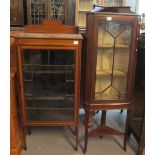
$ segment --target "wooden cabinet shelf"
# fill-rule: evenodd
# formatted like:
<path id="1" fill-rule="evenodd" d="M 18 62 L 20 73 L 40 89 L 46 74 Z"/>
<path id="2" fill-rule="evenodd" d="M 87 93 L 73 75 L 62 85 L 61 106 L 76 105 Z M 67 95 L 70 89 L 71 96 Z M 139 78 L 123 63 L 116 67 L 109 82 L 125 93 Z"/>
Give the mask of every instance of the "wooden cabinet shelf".
<path id="1" fill-rule="evenodd" d="M 79 10 L 79 13 L 85 13 L 90 12 L 90 10 Z"/>
<path id="2" fill-rule="evenodd" d="M 96 92 L 96 97 L 95 95 L 96 100 L 101 100 L 103 98 L 104 99 L 108 99 L 106 100 L 110 99 L 109 100 L 119 99 L 119 97 L 111 95 L 112 94 L 105 94 L 101 95 L 100 93 Z"/>
<path id="3" fill-rule="evenodd" d="M 102 76 L 100 77 L 105 76 L 112 76 L 112 70 L 104 70 L 102 71 L 97 71 L 96 75 L 98 76 L 96 77 L 99 77 Z M 120 71 L 114 70 L 113 72 L 113 76 L 121 77 L 124 76 L 126 77 L 127 75 L 127 73 Z"/>
<path id="4" fill-rule="evenodd" d="M 38 67 L 74 67 L 76 65 L 50 65 L 36 64 L 21 64 L 24 66 L 36 67 L 34 66 Z"/>
<path id="5" fill-rule="evenodd" d="M 25 71 L 24 73 L 35 74 L 51 74 L 49 75 L 54 74 L 65 74 L 65 71 L 58 71 L 60 70 L 52 71 L 46 71 L 40 70 L 42 71 L 32 71 L 34 72 L 29 71 Z"/>
<path id="6" fill-rule="evenodd" d="M 41 108 L 43 107 L 39 108 L 40 107 L 34 108 L 30 107 L 26 107 L 27 110 L 47 110 L 60 111 L 65 111 L 63 110 L 68 111 L 72 110 L 73 112 L 74 108 L 67 108 L 69 107 L 65 108 Z"/>
<path id="7" fill-rule="evenodd" d="M 27 99 L 32 100 L 32 99 L 39 100 L 65 100 L 70 97 L 74 97 L 74 94 L 69 94 L 64 92 L 64 90 L 60 91 L 57 90 L 59 89 L 63 89 L 63 86 L 62 88 L 60 87 L 58 88 L 52 88 L 49 90 L 36 91 L 36 88 L 34 93 L 33 94 L 33 90 L 29 90 L 29 92 L 27 92 L 26 91 L 25 96 L 26 101 Z"/>
<path id="8" fill-rule="evenodd" d="M 33 122 L 40 121 L 40 123 L 44 122 L 44 123 L 48 122 L 48 123 L 52 121 L 51 125 L 52 123 L 53 125 L 55 121 L 57 123 L 59 120 L 59 123 L 63 123 L 63 125 L 66 120 L 68 124 L 69 122 L 71 123 L 74 121 L 73 116 L 74 110 L 59 110 L 43 109 L 45 110 L 41 109 L 28 109 L 27 111 L 28 115 L 27 120 Z"/>
<path id="9" fill-rule="evenodd" d="M 125 49 L 129 49 L 131 47 L 128 45 L 116 45 L 115 47 L 111 45 L 98 45 L 98 48 L 118 48 Z"/>
<path id="10" fill-rule="evenodd" d="M 46 97 L 48 96 L 44 96 L 42 97 L 34 97 L 36 101 L 37 100 L 45 100 L 43 101 L 49 100 L 53 100 L 51 101 L 56 100 L 65 100 L 65 96 L 55 96 L 51 97 L 53 96 L 48 97 L 50 96 Z M 33 96 L 33 94 L 26 94 L 26 96 Z M 34 98 L 29 98 L 29 100 L 32 100 Z M 27 98 L 26 99 L 27 101 Z"/>

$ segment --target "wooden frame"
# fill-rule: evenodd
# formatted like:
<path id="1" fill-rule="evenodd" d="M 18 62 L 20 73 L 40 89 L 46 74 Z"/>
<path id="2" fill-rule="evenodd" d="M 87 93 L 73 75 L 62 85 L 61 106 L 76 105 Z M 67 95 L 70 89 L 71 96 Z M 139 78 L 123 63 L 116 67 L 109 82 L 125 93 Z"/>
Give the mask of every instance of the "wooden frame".
<path id="1" fill-rule="evenodd" d="M 15 43 L 15 39 L 12 34 L 10 37 L 10 154 L 13 155 L 20 155 L 22 148 L 25 149 L 26 149 L 25 145 L 26 143 L 26 138 L 25 136 L 23 127 L 21 126 L 19 117 L 20 117 L 18 110 L 19 100 L 20 100 L 18 94 L 19 89 L 18 88 L 19 84 L 18 86 L 17 68 L 17 57 Z"/>
<path id="2" fill-rule="evenodd" d="M 128 16 L 120 17 L 122 16 L 111 14 L 104 14 L 104 16 L 101 16 L 102 13 L 97 13 L 95 19 L 92 12 L 92 16 L 90 12 L 90 14 L 88 14 L 88 21 L 86 22 L 91 22 L 89 23 L 87 23 L 88 25 L 86 26 L 90 28 L 87 31 L 87 35 L 89 39 L 92 35 L 91 32 L 94 32 L 93 34 L 94 38 L 91 39 L 89 43 L 88 41 L 87 51 L 92 54 L 91 55 L 87 53 L 87 63 L 88 63 L 90 64 L 86 72 L 86 81 L 90 81 L 92 82 L 87 82 L 85 86 L 85 94 L 86 92 L 85 100 L 86 102 L 90 101 L 95 104 L 99 104 L 103 102 L 102 100 L 100 101 L 98 100 L 97 102 L 94 98 L 95 87 L 96 69 L 96 65 L 97 45 L 97 41 L 96 43 L 97 37 L 97 30 L 95 27 L 99 26 L 98 25 L 98 22 L 104 20 L 109 16 L 115 21 L 119 22 L 120 21 L 125 22 L 129 21 L 133 23 L 132 41 L 130 51 L 130 58 L 128 82 L 128 88 L 127 93 L 128 91 L 128 97 L 124 100 L 110 100 L 106 101 L 106 103 L 110 103 L 113 102 L 117 103 L 124 102 L 129 102 L 131 99 L 133 93 L 134 81 L 135 71 L 135 67 L 136 61 L 135 63 L 137 53 L 135 52 L 137 44 L 137 35 L 138 37 L 137 30 L 137 24 L 138 20 L 136 16 Z M 91 23 L 95 22 L 95 25 L 87 26 Z M 89 62 L 94 62 L 92 63 Z M 90 90 L 89 92 L 87 91 Z M 119 18 L 121 17 L 121 19 Z M 90 78 L 91 76 L 91 80 Z M 94 28 L 94 31 L 93 30 Z M 92 46 L 89 46 L 90 45 Z"/>

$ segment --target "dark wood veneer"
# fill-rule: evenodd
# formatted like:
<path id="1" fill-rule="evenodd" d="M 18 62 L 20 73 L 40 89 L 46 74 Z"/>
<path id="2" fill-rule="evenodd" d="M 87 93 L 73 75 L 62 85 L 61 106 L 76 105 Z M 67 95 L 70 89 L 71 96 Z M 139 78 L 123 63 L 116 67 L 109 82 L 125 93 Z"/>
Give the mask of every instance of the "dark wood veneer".
<path id="1" fill-rule="evenodd" d="M 85 90 L 84 95 L 85 93 L 84 100 L 84 108 L 86 113 L 85 134 L 85 143 L 84 154 L 87 150 L 88 136 L 101 136 L 106 134 L 115 135 L 121 134 L 124 135 L 124 150 L 126 150 L 126 146 L 127 132 L 129 115 L 127 113 L 125 132 L 121 132 L 110 128 L 105 125 L 106 114 L 104 111 L 109 110 L 116 109 L 130 109 L 132 106 L 132 99 L 134 84 L 136 65 L 136 60 L 137 54 L 136 50 L 137 46 L 137 40 L 139 32 L 138 16 L 130 13 L 123 13 L 101 12 L 98 12 L 94 13 L 87 13 L 86 32 L 87 43 L 86 62 Z M 101 23 L 102 22 L 117 22 L 118 24 L 122 22 L 123 23 L 130 24 L 132 29 L 131 34 L 131 40 L 129 48 L 129 58 L 128 73 L 124 76 L 124 74 L 122 74 L 122 76 L 127 77 L 126 96 L 123 98 L 117 98 L 101 99 L 97 99 L 95 98 L 96 80 L 96 74 L 97 58 L 98 48 L 102 48 L 98 45 L 98 31 L 99 23 Z M 90 117 L 90 113 L 100 110 L 104 112 L 102 112 L 101 125 L 97 128 L 89 133 L 88 130 L 89 125 L 88 125 Z M 103 62 L 102 66 L 105 63 Z M 105 37 L 107 36 L 103 36 L 103 38 Z M 107 47 L 104 48 L 108 49 Z M 123 49 L 127 49 L 127 46 L 126 48 Z"/>

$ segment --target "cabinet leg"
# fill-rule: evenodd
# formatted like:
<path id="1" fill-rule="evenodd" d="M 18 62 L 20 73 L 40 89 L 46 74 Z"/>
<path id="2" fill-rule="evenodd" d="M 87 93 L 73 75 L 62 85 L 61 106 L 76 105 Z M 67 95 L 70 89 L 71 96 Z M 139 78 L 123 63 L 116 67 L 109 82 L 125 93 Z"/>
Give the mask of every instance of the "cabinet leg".
<path id="1" fill-rule="evenodd" d="M 26 133 L 27 135 L 26 131 L 26 127 L 23 127 L 23 132 L 24 130 L 23 135 L 23 149 L 26 150 L 27 150 L 26 137 Z"/>
<path id="2" fill-rule="evenodd" d="M 142 121 L 144 121 L 142 127 L 141 133 L 140 136 L 141 134 L 139 144 L 138 148 L 137 155 L 142 155 L 145 145 L 145 120 Z"/>
<path id="3" fill-rule="evenodd" d="M 79 150 L 78 149 L 78 133 L 79 127 L 77 126 L 76 125 L 75 130 L 76 142 L 75 147 L 75 151 Z"/>
<path id="4" fill-rule="evenodd" d="M 120 110 L 120 113 L 123 113 L 123 110 Z"/>
<path id="5" fill-rule="evenodd" d="M 138 149 L 137 154 L 138 155 L 142 155 L 143 153 L 143 149 L 139 150 L 141 149 Z"/>
<path id="6" fill-rule="evenodd" d="M 103 110 L 102 112 L 101 121 L 101 125 L 105 124 L 104 125 L 107 123 L 106 122 L 106 110 Z"/>
<path id="7" fill-rule="evenodd" d="M 86 119 L 85 122 L 85 144 L 83 153 L 86 153 L 87 149 L 88 141 L 88 135 L 89 121 L 89 114 L 90 116 L 89 110 L 85 110 Z"/>
<path id="8" fill-rule="evenodd" d="M 124 140 L 124 151 L 126 151 L 126 145 L 128 134 L 128 129 L 129 117 L 129 113 L 127 109 L 126 123 L 125 127 Z"/>
<path id="9" fill-rule="evenodd" d="M 105 124 L 104 125 L 106 124 L 106 113 L 107 111 L 106 110 L 102 110 L 101 121 L 101 125 Z M 99 137 L 102 138 L 102 136 Z"/>

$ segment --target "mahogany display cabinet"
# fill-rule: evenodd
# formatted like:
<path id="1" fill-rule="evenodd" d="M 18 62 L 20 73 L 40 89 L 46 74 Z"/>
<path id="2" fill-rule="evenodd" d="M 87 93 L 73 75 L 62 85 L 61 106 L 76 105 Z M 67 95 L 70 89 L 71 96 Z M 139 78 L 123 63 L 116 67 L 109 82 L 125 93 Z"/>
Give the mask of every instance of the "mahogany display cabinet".
<path id="1" fill-rule="evenodd" d="M 26 26 L 25 32 L 22 32 L 15 35 L 16 41 L 18 60 L 18 68 L 20 88 L 21 104 L 21 112 L 22 124 L 25 128 L 33 126 L 74 126 L 75 128 L 76 142 L 75 149 L 77 149 L 78 141 L 78 125 L 80 94 L 80 81 L 81 59 L 81 47 L 82 37 L 80 34 L 76 34 L 78 31 L 76 27 L 70 26 L 61 25 L 60 21 L 45 21 L 40 25 L 30 25 Z M 35 31 L 35 33 L 31 33 Z"/>
<path id="2" fill-rule="evenodd" d="M 118 135 L 124 135 L 124 150 L 126 150 L 126 144 L 128 121 L 128 113 L 126 122 L 125 131 L 122 132 L 109 127 L 105 125 L 102 117 L 101 124 L 95 129 L 89 132 L 88 131 L 88 125 L 91 113 L 95 111 L 104 111 L 108 110 L 117 109 L 129 109 L 132 104 L 132 98 L 134 83 L 136 64 L 137 47 L 137 43 L 139 31 L 139 27 L 138 16 L 132 13 L 124 13 L 102 12 L 87 13 L 86 33 L 87 43 L 86 64 L 85 87 L 84 104 L 84 108 L 86 113 L 85 130 L 85 144 L 84 153 L 87 150 L 88 136 Z"/>

